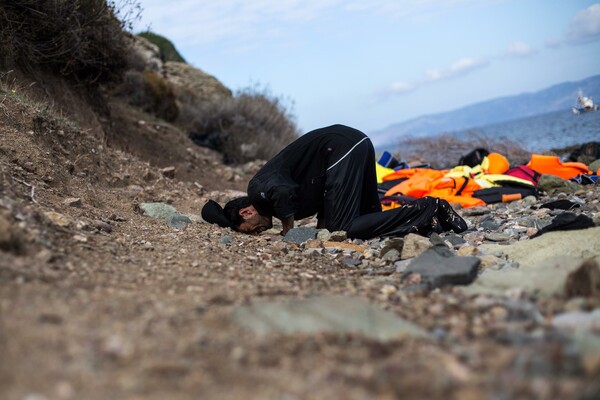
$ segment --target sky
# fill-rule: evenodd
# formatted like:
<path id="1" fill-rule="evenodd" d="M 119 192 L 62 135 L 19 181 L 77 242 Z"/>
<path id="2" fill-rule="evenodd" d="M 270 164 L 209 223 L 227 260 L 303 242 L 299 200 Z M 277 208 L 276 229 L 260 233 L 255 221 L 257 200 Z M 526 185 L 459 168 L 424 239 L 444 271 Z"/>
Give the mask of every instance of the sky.
<path id="1" fill-rule="evenodd" d="M 164 36 L 171 40 L 188 63 L 215 77 L 234 92 L 250 88 L 263 90 L 280 99 L 294 117 L 301 133 L 336 123 L 349 125 L 368 133 L 423 115 L 453 110 L 471 104 L 499 97 L 541 90 L 558 83 L 583 79 L 600 73 L 600 2 L 578 0 L 206 0 L 138 0 L 143 12 L 132 29 L 136 33 L 147 30 Z"/>

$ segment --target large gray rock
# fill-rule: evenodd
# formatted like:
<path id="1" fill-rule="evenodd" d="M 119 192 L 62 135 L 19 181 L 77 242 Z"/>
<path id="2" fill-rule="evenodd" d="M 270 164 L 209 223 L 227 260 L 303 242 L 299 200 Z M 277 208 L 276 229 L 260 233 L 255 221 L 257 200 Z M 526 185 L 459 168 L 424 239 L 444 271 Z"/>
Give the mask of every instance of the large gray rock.
<path id="1" fill-rule="evenodd" d="M 384 341 L 402 337 L 421 337 L 426 339 L 429 335 L 425 330 L 395 315 L 359 298 L 339 296 L 323 296 L 284 302 L 272 302 L 258 303 L 247 306 L 239 306 L 233 311 L 232 316 L 233 321 L 257 334 L 262 335 L 277 333 L 287 334 L 324 332 L 341 334 L 356 333 L 375 339 Z"/>
<path id="2" fill-rule="evenodd" d="M 432 289 L 446 285 L 467 285 L 471 283 L 476 279 L 479 265 L 481 261 L 477 257 L 467 256 L 463 257 L 450 255 L 444 251 L 441 255 L 436 249 L 429 249 L 418 257 L 414 259 L 403 274 L 402 279 L 404 280 L 408 278 L 413 274 L 420 275 L 419 286 L 428 289 Z"/>
<path id="3" fill-rule="evenodd" d="M 503 294 L 508 290 L 520 289 L 532 295 L 567 297 L 589 296 L 600 294 L 600 268 L 597 262 L 591 259 L 587 260 L 566 256 L 558 256 L 551 259 L 544 260 L 533 266 L 507 270 L 491 271 L 481 275 L 474 284 L 462 290 L 469 294 Z"/>
<path id="4" fill-rule="evenodd" d="M 288 242 L 292 242 L 300 244 L 309 240 L 316 238 L 318 233 L 317 229 L 310 227 L 299 227 L 297 228 L 293 228 L 289 230 L 283 238 L 283 241 Z"/>
<path id="5" fill-rule="evenodd" d="M 548 232 L 543 235 L 531 240 L 520 241 L 510 245 L 486 244 L 479 246 L 479 250 L 484 253 L 491 254 L 503 253 L 509 260 L 518 262 L 521 267 L 528 267 L 537 264 L 546 259 L 552 258 L 562 255 L 570 256 L 576 258 L 594 258 L 600 263 L 600 227 L 579 230 Z"/>
<path id="6" fill-rule="evenodd" d="M 168 224 L 173 227 L 180 229 L 184 228 L 186 224 L 188 224 L 192 222 L 190 218 L 180 213 L 172 206 L 168 204 L 162 203 L 142 203 L 139 208 L 143 210 L 145 215 L 155 218 L 164 220 Z"/>
<path id="7" fill-rule="evenodd" d="M 546 192 L 559 191 L 569 193 L 573 193 L 584 188 L 578 184 L 561 178 L 555 175 L 543 174 L 540 178 L 538 185 L 538 189 Z"/>

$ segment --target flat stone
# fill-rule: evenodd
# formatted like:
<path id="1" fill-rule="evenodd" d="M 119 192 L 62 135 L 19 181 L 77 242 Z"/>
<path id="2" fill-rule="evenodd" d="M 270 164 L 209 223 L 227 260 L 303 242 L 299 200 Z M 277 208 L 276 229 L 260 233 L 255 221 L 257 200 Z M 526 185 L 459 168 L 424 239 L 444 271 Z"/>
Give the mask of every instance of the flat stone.
<path id="1" fill-rule="evenodd" d="M 182 229 L 186 227 L 187 225 L 192 223 L 192 220 L 188 217 L 184 215 L 178 214 L 170 216 L 167 220 L 167 223 L 171 226 L 177 229 Z"/>
<path id="2" fill-rule="evenodd" d="M 484 239 L 495 242 L 503 242 L 507 241 L 511 239 L 511 237 L 509 234 L 498 232 L 489 232 L 491 233 L 487 233 L 484 235 Z"/>
<path id="3" fill-rule="evenodd" d="M 300 227 L 296 228 L 291 228 L 283 238 L 283 241 L 287 242 L 291 242 L 295 243 L 300 244 L 307 241 L 307 240 L 316 239 L 317 235 L 317 229 L 310 227 Z"/>
<path id="4" fill-rule="evenodd" d="M 467 285 L 473 282 L 476 278 L 480 261 L 477 257 L 467 256 L 466 257 L 441 255 L 434 249 L 429 249 L 412 261 L 402 276 L 402 280 L 410 279 L 410 274 L 416 274 L 420 275 L 420 284 L 432 289 L 445 285 Z"/>
<path id="5" fill-rule="evenodd" d="M 356 244 L 341 242 L 337 242 L 327 241 L 329 242 L 324 242 L 323 245 L 326 248 L 338 248 L 345 249 L 362 253 L 365 252 L 368 248 L 364 246 Z"/>
<path id="6" fill-rule="evenodd" d="M 340 296 L 324 296 L 283 302 L 271 302 L 257 303 L 247 306 L 237 306 L 231 315 L 234 322 L 258 335 L 264 335 L 276 333 L 289 335 L 300 333 L 319 333 L 323 332 L 341 334 L 360 334 L 373 339 L 384 341 L 405 337 L 429 338 L 429 334 L 424 330 L 416 325 L 399 317 L 392 312 L 383 310 L 379 307 L 359 298 Z"/>
<path id="7" fill-rule="evenodd" d="M 600 227 L 579 230 L 563 231 L 557 231 L 549 232 L 530 240 L 520 241 L 509 245 L 489 244 L 483 244 L 478 248 L 482 253 L 493 254 L 500 253 L 505 255 L 509 260 L 517 262 L 523 267 L 532 266 L 546 259 L 564 255 L 579 258 L 594 258 L 600 263 Z"/>
<path id="8" fill-rule="evenodd" d="M 168 204 L 164 203 L 142 203 L 139 207 L 143 210 L 144 214 L 153 218 L 162 219 L 166 220 L 171 216 L 179 214 L 177 210 L 172 206 Z"/>
<path id="9" fill-rule="evenodd" d="M 462 290 L 468 294 L 503 294 L 508 290 L 519 289 L 531 295 L 552 296 L 567 298 L 583 296 L 592 296 L 600 294 L 600 268 L 597 262 L 591 259 L 585 260 L 568 256 L 559 256 L 544 260 L 533 266 L 523 267 L 516 269 L 503 269 L 482 274 L 474 284 Z"/>

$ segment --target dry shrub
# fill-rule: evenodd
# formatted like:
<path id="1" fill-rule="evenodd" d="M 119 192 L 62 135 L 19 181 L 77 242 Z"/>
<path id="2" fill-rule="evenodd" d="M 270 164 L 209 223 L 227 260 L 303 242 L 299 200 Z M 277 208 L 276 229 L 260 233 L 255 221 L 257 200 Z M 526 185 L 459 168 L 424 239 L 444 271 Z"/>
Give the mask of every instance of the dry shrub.
<path id="1" fill-rule="evenodd" d="M 53 72 L 85 84 L 108 81 L 118 77 L 127 65 L 126 58 L 126 33 L 123 29 L 130 22 L 119 20 L 116 15 L 118 11 L 115 1 L 97 0 L 5 0 L 0 8 L 0 66 L 15 65 L 26 71 L 38 67 L 43 67 Z M 129 6 L 139 9 L 134 0 L 126 0 Z M 133 14 L 129 11 L 124 18 L 131 18 Z"/>
<path id="2" fill-rule="evenodd" d="M 477 148 L 484 148 L 491 152 L 496 152 L 505 156 L 509 161 L 512 166 L 522 165 L 529 161 L 531 154 L 520 145 L 514 141 L 504 138 L 498 139 L 489 137 L 471 132 L 466 134 L 464 138 L 459 138 L 449 134 L 444 134 L 432 137 L 414 138 L 407 138 L 401 141 L 397 146 L 402 149 L 402 153 L 396 155 L 399 159 L 403 159 L 409 162 L 409 164 L 425 162 L 437 169 L 444 169 L 451 168 L 457 165 L 460 158 L 464 155 Z"/>
<path id="3" fill-rule="evenodd" d="M 243 163 L 258 159 L 266 160 L 271 158 L 275 155 L 284 147 L 298 137 L 299 133 L 293 118 L 282 100 L 269 94 L 267 90 L 262 90 L 255 88 L 249 88 L 242 91 L 230 99 L 205 105 L 199 109 L 183 108 L 181 116 L 182 124 L 188 128 L 190 137 L 196 144 L 214 149 L 221 152 L 226 163 Z M 188 117 L 190 122 L 184 122 Z"/>

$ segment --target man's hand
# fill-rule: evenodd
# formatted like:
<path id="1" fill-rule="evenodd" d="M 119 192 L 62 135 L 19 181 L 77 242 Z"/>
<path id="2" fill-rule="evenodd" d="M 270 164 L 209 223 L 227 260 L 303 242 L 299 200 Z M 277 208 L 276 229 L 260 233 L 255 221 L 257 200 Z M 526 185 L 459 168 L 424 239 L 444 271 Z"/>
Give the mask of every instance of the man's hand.
<path id="1" fill-rule="evenodd" d="M 286 235 L 289 230 L 293 228 L 294 223 L 294 219 L 292 215 L 291 217 L 284 219 L 281 220 L 283 228 L 282 232 L 281 230 L 281 235 L 284 236 Z"/>

